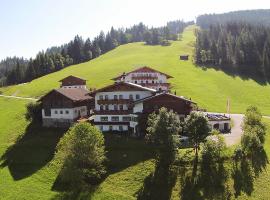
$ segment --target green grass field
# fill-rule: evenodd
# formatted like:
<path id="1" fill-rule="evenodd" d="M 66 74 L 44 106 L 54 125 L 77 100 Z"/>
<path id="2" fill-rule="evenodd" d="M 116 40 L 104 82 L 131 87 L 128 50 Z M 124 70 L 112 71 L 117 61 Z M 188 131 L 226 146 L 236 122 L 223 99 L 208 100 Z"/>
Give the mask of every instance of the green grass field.
<path id="1" fill-rule="evenodd" d="M 99 185 L 88 193 L 78 194 L 71 194 L 62 192 L 55 188 L 58 171 L 52 164 L 56 144 L 66 130 L 52 129 L 46 129 L 28 124 L 24 118 L 25 106 L 28 101 L 15 99 L 0 98 L 0 200 L 29 200 L 92 199 L 96 200 L 111 199 L 136 199 L 136 194 L 143 185 L 145 178 L 154 170 L 154 164 L 152 159 L 151 147 L 138 140 L 106 136 L 106 144 L 108 155 L 109 176 Z M 264 114 L 270 114 L 270 85 L 262 86 L 251 80 L 243 80 L 238 77 L 231 77 L 222 72 L 211 69 L 203 70 L 194 66 L 191 61 L 179 61 L 178 56 L 182 53 L 192 53 L 194 38 L 193 32 L 195 27 L 189 27 L 184 31 L 182 41 L 173 42 L 171 46 L 166 47 L 158 46 L 147 46 L 142 43 L 135 43 L 122 46 L 90 62 L 72 66 L 58 72 L 40 78 L 29 83 L 0 89 L 4 94 L 29 97 L 39 97 L 51 89 L 59 86 L 58 80 L 72 74 L 86 78 L 88 86 L 98 88 L 110 83 L 110 79 L 124 71 L 128 71 L 138 66 L 148 65 L 152 67 L 165 72 L 176 77 L 170 80 L 179 95 L 190 97 L 201 106 L 211 111 L 225 112 L 227 98 L 231 98 L 231 111 L 236 113 L 243 112 L 249 104 L 253 104 L 258 106 Z M 269 198 L 270 164 L 254 182 L 254 190 L 250 196 L 243 194 L 237 199 L 246 200 L 264 200 Z M 268 157 L 270 156 L 270 120 L 266 120 L 268 127 L 266 146 Z M 179 199 L 180 184 L 178 181 L 172 190 L 172 199 Z"/>
<path id="2" fill-rule="evenodd" d="M 16 199 L 23 200 L 35 200 L 39 199 L 46 200 L 52 199 L 56 200 L 65 199 L 92 199 L 96 200 L 119 199 L 136 199 L 136 195 L 139 190 L 143 186 L 144 180 L 154 169 L 154 164 L 152 160 L 152 147 L 147 145 L 142 141 L 126 138 L 106 136 L 106 145 L 108 153 L 108 158 L 109 176 L 98 186 L 87 193 L 73 194 L 62 192 L 54 187 L 57 177 L 58 171 L 52 163 L 55 147 L 60 138 L 65 131 L 56 129 L 46 129 L 28 125 L 24 118 L 25 107 L 26 101 L 20 100 L 0 98 L 0 119 L 0 155 L 1 159 L 0 164 L 0 178 L 1 182 L 0 187 L 0 200 L 12 200 Z M 270 185 L 268 183 L 270 179 L 270 164 L 254 181 L 254 189 L 250 197 L 244 193 L 237 198 L 243 200 L 264 200 L 269 198 Z M 270 140 L 270 120 L 266 119 L 268 130 L 265 147 L 269 158 L 270 150 L 269 144 Z M 180 183 L 177 182 L 172 191 L 172 199 L 179 199 Z"/>
<path id="3" fill-rule="evenodd" d="M 2 94 L 32 97 L 38 97 L 44 94 L 50 90 L 59 87 L 59 80 L 69 75 L 76 75 L 85 78 L 89 87 L 95 88 L 99 88 L 113 82 L 110 79 L 125 71 L 129 71 L 137 67 L 146 65 L 154 68 L 174 76 L 170 81 L 173 87 L 172 90 L 176 90 L 178 95 L 190 97 L 197 102 L 200 107 L 208 109 L 210 111 L 225 112 L 227 99 L 229 98 L 231 103 L 231 112 L 236 113 L 243 113 L 248 105 L 254 104 L 258 106 L 265 115 L 270 115 L 270 85 L 263 86 L 252 80 L 243 80 L 238 77 L 233 77 L 228 75 L 221 71 L 217 71 L 213 69 L 204 70 L 193 65 L 191 60 L 187 61 L 179 61 L 179 54 L 192 54 L 193 48 L 193 44 L 195 40 L 194 32 L 195 26 L 190 26 L 183 33 L 182 41 L 172 42 L 172 46 L 148 46 L 141 43 L 133 43 L 121 46 L 91 61 L 77 65 L 72 66 L 58 72 L 50 74 L 35 80 L 30 83 L 18 85 L 0 89 L 4 93 Z"/>

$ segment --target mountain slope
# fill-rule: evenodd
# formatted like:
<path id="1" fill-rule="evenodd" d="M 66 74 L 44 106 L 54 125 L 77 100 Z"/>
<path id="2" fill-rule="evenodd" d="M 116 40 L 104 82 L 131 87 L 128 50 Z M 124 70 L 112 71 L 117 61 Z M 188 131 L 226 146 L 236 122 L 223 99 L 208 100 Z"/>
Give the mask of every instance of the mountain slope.
<path id="1" fill-rule="evenodd" d="M 228 75 L 223 72 L 212 69 L 203 69 L 194 65 L 191 60 L 187 61 L 179 61 L 179 54 L 192 54 L 193 50 L 193 43 L 195 40 L 194 31 L 196 26 L 189 26 L 185 30 L 181 41 L 172 42 L 172 46 L 148 46 L 141 43 L 133 43 L 121 46 L 89 62 L 83 63 L 78 65 L 74 65 L 58 72 L 34 80 L 30 83 L 2 88 L 0 90 L 3 94 L 12 95 L 34 97 L 38 97 L 44 94 L 50 90 L 59 86 L 59 80 L 69 75 L 76 75 L 85 78 L 89 87 L 95 88 L 99 88 L 113 82 L 109 79 L 125 71 L 130 71 L 136 67 L 146 65 L 174 76 L 170 81 L 173 87 L 172 91 L 176 90 L 177 94 L 185 96 L 197 102 L 200 107 L 208 109 L 210 111 L 221 112 L 225 112 L 227 99 L 229 98 L 231 103 L 231 112 L 236 113 L 240 113 L 244 112 L 247 106 L 253 104 L 258 106 L 264 114 L 270 114 L 270 85 L 263 86 L 252 80 L 243 80 L 238 77 L 233 77 Z"/>

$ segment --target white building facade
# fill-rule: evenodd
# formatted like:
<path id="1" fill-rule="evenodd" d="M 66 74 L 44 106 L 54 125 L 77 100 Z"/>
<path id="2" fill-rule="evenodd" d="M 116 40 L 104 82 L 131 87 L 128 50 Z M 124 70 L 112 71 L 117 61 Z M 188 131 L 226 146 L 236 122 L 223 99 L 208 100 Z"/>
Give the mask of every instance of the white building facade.
<path id="1" fill-rule="evenodd" d="M 149 67 L 142 67 L 140 68 L 135 70 L 127 73 L 123 73 L 123 74 L 113 79 L 114 80 L 117 82 L 121 82 L 122 81 L 130 83 L 138 84 L 143 86 L 157 90 L 167 91 L 170 89 L 170 85 L 167 80 L 170 78 L 172 78 L 172 76 L 166 74 L 153 69 Z"/>
<path id="2" fill-rule="evenodd" d="M 105 132 L 108 131 L 129 131 L 134 132 L 134 127 L 132 126 L 133 122 L 137 120 L 135 115 L 133 113 L 133 107 L 132 103 L 137 100 L 138 100 L 154 95 L 156 91 L 152 89 L 143 87 L 139 85 L 130 83 L 123 82 L 119 82 L 107 87 L 101 89 L 94 92 L 95 98 L 95 105 L 94 114 L 91 118 L 93 122 L 100 130 Z"/>

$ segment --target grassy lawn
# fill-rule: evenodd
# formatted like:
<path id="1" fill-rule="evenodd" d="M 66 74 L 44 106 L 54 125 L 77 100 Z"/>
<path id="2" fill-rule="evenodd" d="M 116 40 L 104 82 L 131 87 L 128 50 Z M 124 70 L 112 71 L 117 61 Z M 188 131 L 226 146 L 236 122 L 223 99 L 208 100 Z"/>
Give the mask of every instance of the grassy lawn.
<path id="1" fill-rule="evenodd" d="M 174 76 L 170 81 L 173 86 L 173 90 L 176 90 L 178 95 L 190 97 L 197 102 L 200 107 L 206 108 L 210 111 L 221 112 L 226 112 L 226 102 L 229 97 L 231 104 L 231 112 L 236 113 L 243 113 L 248 105 L 257 105 L 264 114 L 270 115 L 270 85 L 261 85 L 252 80 L 244 80 L 238 77 L 233 77 L 228 75 L 221 71 L 217 71 L 213 69 L 209 69 L 205 70 L 199 67 L 193 65 L 191 59 L 188 61 L 179 61 L 179 54 L 192 54 L 193 50 L 193 43 L 195 40 L 194 32 L 195 26 L 190 26 L 183 33 L 182 41 L 172 42 L 172 46 L 148 46 L 141 43 L 133 43 L 121 46 L 91 61 L 77 65 L 72 66 L 60 71 L 40 78 L 35 80 L 30 83 L 18 85 L 0 89 L 4 94 L 33 97 L 39 97 L 50 90 L 59 86 L 59 80 L 71 74 L 83 77 L 88 80 L 87 83 L 89 87 L 95 88 L 99 88 L 113 82 L 110 79 L 125 71 L 129 71 L 139 66 L 147 65 Z"/>
<path id="2" fill-rule="evenodd" d="M 143 185 L 146 177 L 153 171 L 154 167 L 152 147 L 139 140 L 129 138 L 110 135 L 105 135 L 106 147 L 108 159 L 107 163 L 109 175 L 102 183 L 95 188 L 91 188 L 88 193 L 72 194 L 61 191 L 54 187 L 56 183 L 58 171 L 51 163 L 57 143 L 62 135 L 64 134 L 65 130 L 53 129 L 46 129 L 30 125 L 24 120 L 25 105 L 27 102 L 23 100 L 9 99 L 0 98 L 1 109 L 0 115 L 1 119 L 0 130 L 0 153 L 1 159 L 0 176 L 4 184 L 0 184 L 0 190 L 1 192 L 0 199 L 6 200 L 21 199 L 53 199 L 57 200 L 64 199 L 135 199 L 138 192 Z M 250 196 L 243 192 L 237 199 L 244 199 L 248 200 L 253 199 L 268 199 L 270 187 L 268 183 L 270 179 L 270 165 L 268 164 L 267 168 L 254 180 L 252 192 Z M 179 199 L 181 184 L 178 180 L 172 190 L 172 199 Z M 266 142 L 266 152 L 270 157 L 270 149 L 269 145 L 270 139 L 270 119 L 264 120 L 267 122 L 268 132 Z M 233 183 L 231 179 L 231 190 Z M 185 157 L 185 154 L 180 155 Z"/>
<path id="3" fill-rule="evenodd" d="M 74 199 L 75 197 L 69 194 L 53 189 L 57 178 L 58 170 L 51 163 L 57 143 L 66 130 L 58 129 L 48 129 L 30 125 L 24 120 L 25 105 L 27 101 L 21 100 L 0 98 L 0 158 L 0 178 L 1 182 L 0 187 L 0 200 L 11 200 L 18 199 L 22 200 L 53 199 Z M 135 199 L 136 193 L 142 186 L 144 179 L 153 169 L 153 162 L 151 159 L 153 155 L 151 146 L 147 145 L 142 141 L 119 136 L 105 135 L 106 147 L 108 160 L 107 163 L 109 175 L 100 185 L 88 194 L 84 194 L 85 199 Z"/>

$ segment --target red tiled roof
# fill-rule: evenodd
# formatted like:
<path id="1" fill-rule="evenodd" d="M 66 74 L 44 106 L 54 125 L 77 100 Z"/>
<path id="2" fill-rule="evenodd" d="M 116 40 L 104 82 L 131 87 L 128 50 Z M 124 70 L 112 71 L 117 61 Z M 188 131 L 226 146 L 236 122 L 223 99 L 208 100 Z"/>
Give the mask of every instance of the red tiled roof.
<path id="1" fill-rule="evenodd" d="M 125 74 L 126 75 L 131 74 L 129 73 L 144 72 L 154 72 L 159 73 L 164 75 L 168 78 L 173 78 L 173 77 L 167 74 L 151 68 L 147 66 L 143 66 L 145 67 L 141 67 Z M 123 75 L 124 74 L 120 75 L 112 79 L 112 80 L 116 80 L 122 77 Z"/>

